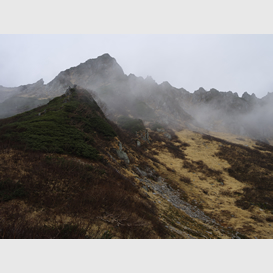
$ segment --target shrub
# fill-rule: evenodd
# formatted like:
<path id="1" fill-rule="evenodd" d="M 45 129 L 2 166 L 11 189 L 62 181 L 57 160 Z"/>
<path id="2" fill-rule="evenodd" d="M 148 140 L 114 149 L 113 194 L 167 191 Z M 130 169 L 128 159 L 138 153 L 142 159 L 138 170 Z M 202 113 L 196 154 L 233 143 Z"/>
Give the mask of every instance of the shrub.
<path id="1" fill-rule="evenodd" d="M 161 123 L 155 122 L 151 124 L 150 127 L 151 130 L 156 131 L 156 129 L 163 129 L 164 128 L 163 125 L 159 124 Z"/>
<path id="2" fill-rule="evenodd" d="M 187 184 L 191 184 L 191 179 L 185 176 L 183 176 L 181 175 L 179 179 L 180 181 L 186 183 Z"/>
<path id="3" fill-rule="evenodd" d="M 24 197 L 26 194 L 23 185 L 14 182 L 9 179 L 5 179 L 7 180 L 1 180 L 0 183 L 0 201 L 8 201 L 14 199 Z"/>
<path id="4" fill-rule="evenodd" d="M 142 120 L 140 119 L 134 119 L 129 117 L 121 116 L 120 116 L 117 121 L 117 124 L 122 128 L 129 131 L 129 132 L 134 133 L 143 130 L 145 130 L 145 127 Z"/>

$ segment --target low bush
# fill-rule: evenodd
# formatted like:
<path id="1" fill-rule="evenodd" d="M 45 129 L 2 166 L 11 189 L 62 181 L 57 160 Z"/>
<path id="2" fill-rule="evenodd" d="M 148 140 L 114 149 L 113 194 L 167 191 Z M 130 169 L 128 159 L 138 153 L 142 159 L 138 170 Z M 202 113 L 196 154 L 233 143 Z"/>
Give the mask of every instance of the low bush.
<path id="1" fill-rule="evenodd" d="M 24 197 L 26 194 L 26 193 L 22 184 L 18 183 L 16 183 L 13 181 L 9 179 L 5 179 L 7 180 L 1 180 L 0 183 L 0 201 L 7 201 L 18 198 Z"/>
<path id="2" fill-rule="evenodd" d="M 124 129 L 134 134 L 136 132 L 143 130 L 145 130 L 145 127 L 143 121 L 140 119 L 135 119 L 128 117 L 124 116 L 120 116 L 117 120 L 117 124 L 123 129 Z"/>
<path id="3" fill-rule="evenodd" d="M 179 179 L 180 181 L 187 184 L 191 184 L 191 179 L 189 177 L 183 176 L 181 175 Z"/>
<path id="4" fill-rule="evenodd" d="M 150 124 L 150 126 L 149 126 L 151 130 L 156 131 L 156 129 L 164 129 L 164 126 L 157 122 L 153 122 L 155 123 Z"/>

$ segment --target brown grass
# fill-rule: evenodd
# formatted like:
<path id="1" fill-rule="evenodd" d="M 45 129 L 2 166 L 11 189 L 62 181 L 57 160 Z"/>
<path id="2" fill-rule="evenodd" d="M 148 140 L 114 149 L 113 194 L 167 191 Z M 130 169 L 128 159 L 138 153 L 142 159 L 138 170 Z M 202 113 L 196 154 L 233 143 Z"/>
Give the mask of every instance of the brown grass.
<path id="1" fill-rule="evenodd" d="M 211 177 L 215 178 L 218 182 L 224 182 L 224 181 L 221 175 L 223 173 L 219 170 L 215 170 L 210 168 L 201 160 L 197 161 L 191 160 L 184 160 L 183 164 L 183 168 L 189 169 L 187 170 L 190 172 L 200 172 L 206 177 Z"/>
<path id="2" fill-rule="evenodd" d="M 243 194 L 239 200 L 236 200 L 236 205 L 244 209 L 249 209 L 251 205 L 255 205 L 265 209 L 272 209 L 273 207 L 273 155 L 273 146 L 260 142 L 256 142 L 252 149 L 248 146 L 235 143 L 207 135 L 203 135 L 202 138 L 208 140 L 222 143 L 219 147 L 219 151 L 215 155 L 219 157 L 220 159 L 225 160 L 229 163 L 230 167 L 226 168 L 226 170 L 230 176 L 247 185 L 243 189 Z"/>
<path id="3" fill-rule="evenodd" d="M 171 136 L 172 137 L 171 140 L 170 140 L 163 135 L 156 132 L 151 132 L 150 135 L 152 139 L 153 145 L 155 147 L 160 151 L 161 150 L 166 149 L 172 154 L 174 158 L 185 159 L 185 150 L 189 145 L 188 143 L 184 142 L 181 141 L 178 137 L 172 130 L 168 130 L 168 132 Z M 175 145 L 174 143 L 178 143 L 180 145 Z"/>
<path id="4" fill-rule="evenodd" d="M 264 151 L 273 152 L 273 146 L 270 145 L 263 142 L 257 141 L 255 144 L 258 146 L 254 147 L 259 150 Z"/>
<path id="5" fill-rule="evenodd" d="M 228 197 L 232 197 L 233 195 L 233 193 L 229 190 L 220 190 L 220 194 Z"/>
<path id="6" fill-rule="evenodd" d="M 70 160 L 54 156 L 45 155 L 40 153 L 5 150 L 1 149 L 1 155 L 2 157 L 0 170 L 6 167 L 4 172 L 0 172 L 0 181 L 5 181 L 12 178 L 12 183 L 5 190 L 12 193 L 18 180 L 23 187 L 24 191 L 24 196 L 15 196 L 15 200 L 21 199 L 26 203 L 28 207 L 32 207 L 38 210 L 42 209 L 48 212 L 53 211 L 55 215 L 66 215 L 72 218 L 79 218 L 87 220 L 93 223 L 99 220 L 111 225 L 114 227 L 118 225 L 121 238 L 143 238 L 164 237 L 166 233 L 164 227 L 158 220 L 156 207 L 153 202 L 142 197 L 139 192 L 138 188 L 131 179 L 124 176 L 118 171 L 110 165 L 104 165 L 100 163 L 93 164 L 90 160 L 88 164 L 80 164 L 74 160 Z M 30 234 L 42 234 L 43 231 L 39 227 L 43 221 L 31 225 L 31 223 L 24 219 L 24 211 L 17 221 L 9 223 L 6 227 L 17 231 L 19 226 L 25 227 L 29 226 L 29 230 L 21 231 L 15 235 L 5 233 L 2 237 L 9 238 L 18 236 L 33 236 Z M 0 206 L 13 201 L 2 199 Z M 8 219 L 11 216 L 7 209 L 4 219 Z M 75 223 L 70 223 L 77 226 L 81 229 L 85 228 Z M 48 236 L 55 236 L 51 229 Z M 2 194 L 4 190 L 0 190 Z M 59 226 L 55 227 L 59 230 Z"/>
<path id="7" fill-rule="evenodd" d="M 257 215 L 251 215 L 251 217 L 250 218 L 257 222 L 262 223 L 264 223 L 265 222 L 263 218 Z"/>
<path id="8" fill-rule="evenodd" d="M 53 219 L 52 223 L 48 224 L 42 224 L 40 220 L 34 218 L 29 217 L 31 210 L 24 208 L 23 210 L 19 203 L 15 203 L 5 207 L 1 205 L 1 213 L 2 217 L 0 220 L 1 227 L 0 234 L 0 238 L 5 239 L 26 239 L 30 238 L 35 239 L 75 239 L 96 238 L 100 238 L 99 232 L 88 234 L 87 230 L 88 230 L 90 225 L 82 222 L 81 220 L 77 219 L 65 223 L 61 221 L 57 221 Z"/>
<path id="9" fill-rule="evenodd" d="M 273 188 L 273 153 L 264 153 L 254 149 L 240 145 L 236 144 L 231 144 L 228 146 L 221 146 L 220 151 L 216 154 L 219 158 L 227 160 L 231 167 L 227 169 L 229 175 L 233 177 L 237 180 L 248 185 L 243 190 L 244 193 L 241 199 L 236 201 L 237 205 L 242 208 L 247 209 L 253 204 L 260 206 L 262 208 L 273 209 L 273 198 L 272 194 Z"/>

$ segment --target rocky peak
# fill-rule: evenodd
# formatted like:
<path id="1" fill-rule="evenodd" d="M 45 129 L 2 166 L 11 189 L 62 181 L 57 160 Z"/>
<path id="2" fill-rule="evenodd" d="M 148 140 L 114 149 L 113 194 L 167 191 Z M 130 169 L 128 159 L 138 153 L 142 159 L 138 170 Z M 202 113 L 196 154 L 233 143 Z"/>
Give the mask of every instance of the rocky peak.
<path id="1" fill-rule="evenodd" d="M 145 78 L 145 82 L 148 83 L 154 83 L 152 84 L 156 83 L 155 80 L 150 76 L 148 76 Z"/>
<path id="2" fill-rule="evenodd" d="M 23 93 L 27 93 L 31 95 L 33 95 L 33 91 L 35 94 L 36 90 L 37 92 L 41 92 L 41 90 L 45 87 L 43 79 L 41 79 L 36 82 L 32 84 L 22 85 L 18 87 L 19 92 Z"/>
<path id="3" fill-rule="evenodd" d="M 196 91 L 202 93 L 208 92 L 202 87 L 201 87 Z"/>
<path id="4" fill-rule="evenodd" d="M 42 78 L 35 83 L 37 85 L 44 85 L 44 80 Z"/>
<path id="5" fill-rule="evenodd" d="M 220 93 L 217 89 L 213 88 L 211 89 L 210 89 L 209 93 L 210 93 L 215 96 L 219 94 Z"/>
<path id="6" fill-rule="evenodd" d="M 194 91 L 194 95 L 199 95 L 207 93 L 207 91 L 202 87 L 201 86 L 198 90 Z"/>
<path id="7" fill-rule="evenodd" d="M 268 94 L 261 99 L 263 103 L 273 102 L 273 92 L 268 92 Z"/>
<path id="8" fill-rule="evenodd" d="M 120 65 L 116 62 L 115 58 L 112 57 L 107 53 L 100 56 L 95 59 L 90 59 L 83 64 L 84 66 L 84 68 L 88 68 L 92 70 L 92 72 L 100 73 L 104 73 L 108 75 L 113 74 L 114 74 L 117 76 L 124 76 L 124 73 Z"/>
<path id="9" fill-rule="evenodd" d="M 168 91 L 172 89 L 174 89 L 174 87 L 167 81 L 162 82 L 159 86 L 160 88 L 166 91 Z"/>
<path id="10" fill-rule="evenodd" d="M 110 66 L 114 64 L 117 64 L 116 60 L 108 54 L 106 54 L 108 53 L 104 54 L 100 56 L 99 56 L 95 59 L 91 59 L 86 62 L 92 62 L 96 63 L 95 62 L 100 65 L 109 66 L 110 64 Z"/>
<path id="11" fill-rule="evenodd" d="M 251 96 L 246 92 L 244 92 L 242 96 L 242 98 L 246 100 L 247 101 L 251 100 Z"/>

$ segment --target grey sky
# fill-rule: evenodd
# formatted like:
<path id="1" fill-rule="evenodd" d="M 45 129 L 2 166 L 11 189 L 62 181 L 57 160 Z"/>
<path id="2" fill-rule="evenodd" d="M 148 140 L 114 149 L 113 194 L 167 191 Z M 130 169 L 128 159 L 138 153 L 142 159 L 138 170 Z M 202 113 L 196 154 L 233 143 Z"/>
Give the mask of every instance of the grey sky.
<path id="1" fill-rule="evenodd" d="M 131 73 L 137 76 L 151 76 L 158 83 L 165 81 L 178 88 L 182 87 L 191 92 L 202 86 L 207 90 L 214 88 L 221 91 L 229 91 L 236 92 L 240 95 L 246 91 L 251 94 L 255 93 L 257 97 L 261 97 L 273 91 L 273 35 L 212 35 L 202 34 L 191 35 L 187 34 L 181 35 L 113 35 L 79 35 L 5 35 L 1 34 L 0 39 L 0 85 L 11 87 L 35 82 L 42 77 L 47 84 L 61 71 L 106 53 L 108 53 L 117 60 L 127 75 Z"/>

